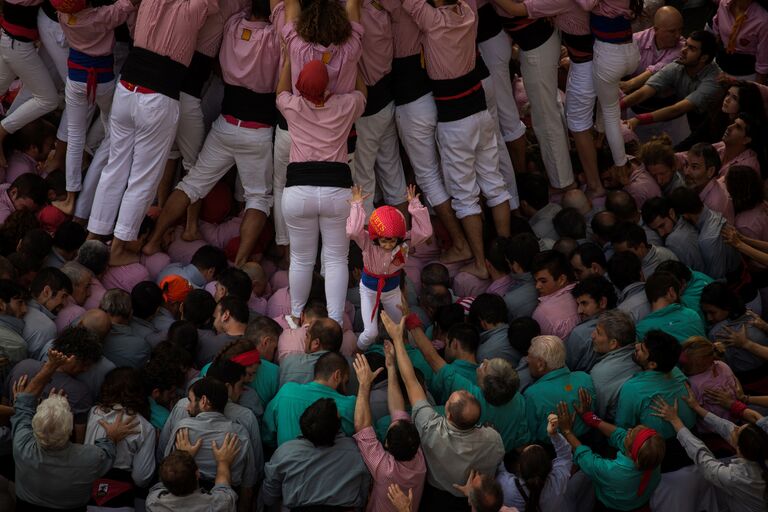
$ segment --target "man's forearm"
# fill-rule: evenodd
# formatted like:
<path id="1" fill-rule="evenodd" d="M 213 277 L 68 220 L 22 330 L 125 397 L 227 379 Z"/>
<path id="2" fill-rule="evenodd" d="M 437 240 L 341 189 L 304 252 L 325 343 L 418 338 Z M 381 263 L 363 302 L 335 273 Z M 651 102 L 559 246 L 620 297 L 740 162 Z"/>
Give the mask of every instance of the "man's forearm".
<path id="1" fill-rule="evenodd" d="M 621 102 L 622 108 L 631 107 L 644 101 L 650 98 L 655 94 L 655 89 L 645 85 L 641 87 L 641 88 L 625 97 Z"/>
<path id="2" fill-rule="evenodd" d="M 37 397 L 39 397 L 43 390 L 51 380 L 56 371 L 56 367 L 49 363 L 45 363 L 41 369 L 32 379 L 26 387 L 24 391 Z"/>
<path id="3" fill-rule="evenodd" d="M 372 415 L 370 407 L 370 387 L 366 385 L 360 385 L 358 388 L 358 392 L 355 406 L 354 419 L 354 426 L 356 433 L 372 425 Z"/>
<path id="4" fill-rule="evenodd" d="M 447 362 L 441 357 L 428 338 L 421 327 L 416 327 L 416 328 L 409 330 L 413 340 L 427 362 L 434 372 L 438 372 Z"/>
<path id="5" fill-rule="evenodd" d="M 394 411 L 401 411 L 405 410 L 405 403 L 400 386 L 397 371 L 396 369 L 388 369 L 387 400 L 389 413 L 392 415 Z"/>
<path id="6" fill-rule="evenodd" d="M 411 361 L 405 348 L 402 336 L 392 340 L 395 347 L 396 354 L 401 376 L 406 386 L 406 389 L 410 403 L 413 404 L 418 401 L 427 398 L 418 381 Z"/>
<path id="7" fill-rule="evenodd" d="M 215 481 L 215 485 L 231 485 L 231 477 L 230 464 L 225 462 L 218 462 L 217 467 Z"/>

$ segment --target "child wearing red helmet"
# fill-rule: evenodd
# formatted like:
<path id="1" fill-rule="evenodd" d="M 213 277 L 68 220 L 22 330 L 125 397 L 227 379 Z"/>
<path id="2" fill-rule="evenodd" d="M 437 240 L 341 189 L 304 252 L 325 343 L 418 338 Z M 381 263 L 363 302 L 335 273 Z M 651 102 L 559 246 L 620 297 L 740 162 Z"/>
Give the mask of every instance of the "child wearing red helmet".
<path id="1" fill-rule="evenodd" d="M 404 241 L 409 238 L 413 248 L 423 244 L 433 235 L 428 210 L 421 204 L 415 185 L 409 185 L 407 193 L 408 209 L 412 219 L 412 228 L 408 237 L 405 218 L 397 208 L 390 206 L 383 206 L 374 210 L 369 220 L 367 234 L 365 227 L 366 214 L 363 203 L 367 196 L 363 194 L 362 188 L 356 185 L 352 187 L 351 209 L 346 228 L 347 237 L 354 241 L 362 250 L 364 267 L 360 285 L 361 310 L 364 328 L 358 339 L 358 348 L 364 351 L 373 343 L 379 333 L 376 314 L 381 304 L 396 323 L 400 320 L 401 312 L 397 307 L 400 303 L 400 272 L 406 262 L 409 246 Z"/>

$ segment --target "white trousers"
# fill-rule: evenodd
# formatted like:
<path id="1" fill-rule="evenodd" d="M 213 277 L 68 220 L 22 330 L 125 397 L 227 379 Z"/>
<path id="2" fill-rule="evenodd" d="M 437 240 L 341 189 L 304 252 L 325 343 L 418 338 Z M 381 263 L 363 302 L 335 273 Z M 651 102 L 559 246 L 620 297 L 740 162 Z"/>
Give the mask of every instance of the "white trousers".
<path id="1" fill-rule="evenodd" d="M 116 89 L 109 123 L 110 143 L 109 160 L 101 175 L 95 197 L 88 228 L 93 234 L 108 235 L 114 225 L 114 235 L 121 240 L 128 241 L 136 240 L 141 223 L 155 195 L 169 153 L 179 116 L 179 101 L 158 93 L 144 94 L 130 91 L 119 83 Z"/>
<path id="2" fill-rule="evenodd" d="M 214 186 L 227 172 L 233 165 L 237 166 L 238 174 L 244 190 L 245 208 L 258 210 L 268 215 L 272 206 L 272 146 L 273 128 L 245 128 L 228 123 L 221 115 L 213 124 L 195 164 L 176 188 L 183 191 L 192 203 L 206 196 Z"/>
<path id="3" fill-rule="evenodd" d="M 583 132 L 592 128 L 594 124 L 594 110 L 597 93 L 594 85 L 592 61 L 581 63 L 571 62 L 567 79 L 566 96 L 566 116 L 568 127 L 572 132 Z"/>
<path id="4" fill-rule="evenodd" d="M 450 199 L 444 184 L 436 141 L 437 111 L 432 94 L 429 93 L 407 104 L 397 106 L 395 110 L 395 119 L 400 138 L 409 159 L 414 172 L 416 182 L 427 200 L 432 206 L 439 205 Z"/>
<path id="5" fill-rule="evenodd" d="M 75 210 L 74 215 L 79 218 L 87 220 L 90 216 L 92 207 L 101 175 L 109 160 L 110 148 L 110 138 L 108 130 L 94 155 L 82 181 L 82 188 L 76 199 Z"/>
<path id="6" fill-rule="evenodd" d="M 91 104 L 87 96 L 87 83 L 75 81 L 67 79 L 65 89 L 65 97 L 69 113 L 68 120 L 68 141 L 66 159 L 66 187 L 68 192 L 79 192 L 82 188 L 82 160 L 90 118 L 94 110 L 94 104 Z M 99 107 L 102 124 L 107 124 L 114 94 L 115 82 L 111 81 L 107 83 L 97 84 L 95 100 L 95 105 Z"/>
<path id="7" fill-rule="evenodd" d="M 364 351 L 374 343 L 378 334 L 378 314 L 371 319 L 376 300 L 376 290 L 372 290 L 360 282 L 359 286 L 361 310 L 362 319 L 364 324 L 364 329 L 358 338 L 357 345 L 360 350 Z M 401 292 L 399 287 L 381 294 L 379 307 L 384 309 L 394 322 L 399 323 L 402 313 L 398 307 L 401 303 Z"/>
<path id="8" fill-rule="evenodd" d="M 0 91 L 7 91 L 13 81 L 18 77 L 28 89 L 32 97 L 3 119 L 0 124 L 9 133 L 13 133 L 29 123 L 54 110 L 58 105 L 58 94 L 48 70 L 38 54 L 34 43 L 15 41 L 3 31 L 0 34 Z"/>
<path id="9" fill-rule="evenodd" d="M 498 116 L 498 107 L 495 84 L 492 76 L 482 80 L 483 89 L 485 93 L 487 108 L 489 113 L 493 119 L 497 134 L 497 140 L 499 167 L 500 172 L 506 184 L 510 199 L 510 208 L 514 210 L 519 207 L 519 199 L 516 184 L 515 173 L 509 152 L 502 134 L 500 123 Z"/>
<path id="10" fill-rule="evenodd" d="M 487 204 L 492 207 L 509 200 L 506 184 L 499 170 L 497 133 L 498 128 L 487 109 L 464 118 L 454 121 L 437 123 L 437 140 L 447 190 L 452 198 L 452 205 L 457 217 L 461 219 L 468 216 L 481 213 L 479 198 L 481 192 L 485 196 Z"/>
<path id="11" fill-rule="evenodd" d="M 289 240 L 288 229 L 283 214 L 282 203 L 283 193 L 285 188 L 291 143 L 291 139 L 288 131 L 276 126 L 275 133 L 273 159 L 273 182 L 272 187 L 274 199 L 273 220 L 275 228 L 275 240 L 277 245 L 289 245 Z"/>
<path id="12" fill-rule="evenodd" d="M 503 141 L 507 142 L 516 140 L 525 135 L 526 127 L 520 118 L 513 92 L 509 66 L 512 55 L 512 44 L 506 33 L 502 31 L 495 36 L 478 44 L 479 51 L 489 71 L 494 85 L 496 100 L 498 123 L 499 121 Z"/>
<path id="13" fill-rule="evenodd" d="M 399 143 L 395 123 L 395 106 L 393 100 L 376 114 L 358 118 L 355 122 L 357 136 L 354 167 L 352 167 L 353 181 L 362 188 L 365 193 L 371 194 L 364 202 L 365 211 L 369 214 L 373 211 L 374 193 L 378 184 L 383 196 L 384 202 L 389 205 L 396 205 L 406 201 L 406 187 L 405 178 L 399 151 Z"/>
<path id="14" fill-rule="evenodd" d="M 537 138 L 548 177 L 552 186 L 556 188 L 561 188 L 571 185 L 574 181 L 565 126 L 562 124 L 557 84 L 557 76 L 560 57 L 560 36 L 556 30 L 544 44 L 532 50 L 520 51 L 520 63 L 526 91 L 530 102 L 533 128 Z"/>
<path id="15" fill-rule="evenodd" d="M 627 160 L 623 138 L 620 127 L 621 119 L 621 111 L 619 105 L 619 83 L 621 78 L 631 73 L 637 68 L 639 61 L 639 52 L 635 44 L 612 44 L 596 40 L 594 43 L 593 76 L 606 136 L 615 165 L 620 166 L 626 164 Z"/>
<path id="16" fill-rule="evenodd" d="M 194 166 L 202 147 L 205 137 L 205 125 L 201 103 L 201 99 L 182 92 L 181 91 L 179 102 L 179 120 L 175 134 L 175 148 L 170 154 L 170 158 L 176 159 L 181 157 L 183 167 L 188 170 Z"/>
<path id="17" fill-rule="evenodd" d="M 329 317 L 341 324 L 343 319 L 349 273 L 348 268 L 349 241 L 346 236 L 346 223 L 349 213 L 350 190 L 342 188 L 307 186 L 293 186 L 285 189 L 282 199 L 282 208 L 290 239 L 290 255 L 289 282 L 292 316 L 300 317 L 309 296 L 320 236 L 322 236 L 322 251 L 321 258 L 324 270 L 326 299 Z"/>

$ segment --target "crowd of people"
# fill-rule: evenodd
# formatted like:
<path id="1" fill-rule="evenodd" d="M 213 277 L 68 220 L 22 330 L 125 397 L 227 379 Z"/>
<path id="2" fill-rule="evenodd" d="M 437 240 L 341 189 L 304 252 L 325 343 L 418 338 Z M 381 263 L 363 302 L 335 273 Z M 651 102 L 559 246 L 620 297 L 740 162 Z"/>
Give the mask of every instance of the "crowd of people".
<path id="1" fill-rule="evenodd" d="M 0 29 L 0 509 L 19 512 L 134 510 L 152 512 L 359 511 L 588 512 L 768 511 L 768 151 L 768 1 L 751 0 L 3 0 Z"/>

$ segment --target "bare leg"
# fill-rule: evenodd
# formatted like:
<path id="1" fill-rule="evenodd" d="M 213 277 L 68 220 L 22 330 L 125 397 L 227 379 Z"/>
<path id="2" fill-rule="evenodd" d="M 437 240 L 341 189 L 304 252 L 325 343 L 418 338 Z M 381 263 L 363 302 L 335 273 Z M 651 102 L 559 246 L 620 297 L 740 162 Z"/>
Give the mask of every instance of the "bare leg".
<path id="1" fill-rule="evenodd" d="M 247 262 L 254 249 L 257 241 L 266 221 L 266 214 L 259 210 L 250 208 L 245 211 L 244 218 L 240 230 L 240 243 L 235 260 L 235 266 L 240 267 Z"/>
<path id="2" fill-rule="evenodd" d="M 170 195 L 158 218 L 155 228 L 146 243 L 142 248 L 142 252 L 147 255 L 151 255 L 160 251 L 162 247 L 162 240 L 163 236 L 170 226 L 174 224 L 184 213 L 190 203 L 188 196 L 181 190 L 176 189 Z"/>
<path id="3" fill-rule="evenodd" d="M 460 269 L 460 271 L 469 273 L 476 276 L 481 279 L 487 279 L 489 275 L 485 265 L 485 259 L 483 241 L 482 222 L 482 218 L 479 213 L 474 215 L 470 215 L 461 219 L 461 223 L 466 234 L 467 238 L 473 257 L 473 261 Z M 508 209 L 508 203 L 504 205 Z"/>
<path id="4" fill-rule="evenodd" d="M 448 232 L 452 242 L 452 246 L 440 256 L 440 262 L 446 264 L 459 262 L 467 260 L 472 257 L 472 252 L 459 222 L 450 204 L 450 201 L 445 201 L 438 205 L 434 205 L 433 208 L 439 219 Z"/>
<path id="5" fill-rule="evenodd" d="M 140 258 L 138 252 L 130 251 L 127 246 L 127 242 L 115 237 L 113 240 L 110 251 L 110 255 L 109 266 L 122 266 L 138 262 Z"/>
<path id="6" fill-rule="evenodd" d="M 157 195 L 157 201 L 158 207 L 163 208 L 167 199 L 169 198 L 178 162 L 178 160 L 173 160 L 169 159 L 166 164 L 162 177 L 158 186 Z"/>
<path id="7" fill-rule="evenodd" d="M 509 203 L 506 201 L 491 208 L 491 212 L 496 230 L 498 236 L 505 237 L 509 237 L 511 233 L 511 213 L 509 207 Z"/>
<path id="8" fill-rule="evenodd" d="M 53 157 L 47 160 L 44 166 L 44 172 L 49 173 L 55 170 L 65 168 L 65 164 L 67 148 L 67 142 L 62 141 L 57 139 L 55 143 L 55 148 Z"/>
<path id="9" fill-rule="evenodd" d="M 184 241 L 193 241 L 201 239 L 202 237 L 199 231 L 199 224 L 198 226 L 199 217 L 203 201 L 199 200 L 187 207 L 187 216 L 186 225 L 181 237 Z"/>
<path id="10" fill-rule="evenodd" d="M 513 166 L 513 169 L 517 172 L 525 172 L 526 168 L 526 147 L 527 143 L 525 135 L 515 140 L 506 142 L 507 149 L 508 149 Z"/>
<path id="11" fill-rule="evenodd" d="M 605 195 L 605 190 L 600 179 L 597 160 L 597 155 L 595 143 L 591 129 L 580 132 L 572 132 L 580 161 L 586 177 L 588 189 L 588 194 L 592 197 L 599 197 Z"/>

